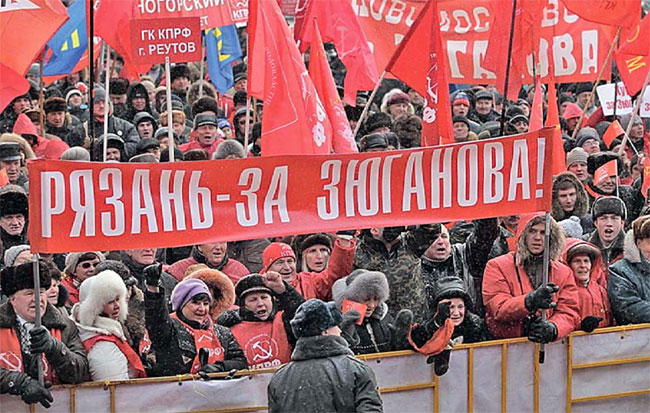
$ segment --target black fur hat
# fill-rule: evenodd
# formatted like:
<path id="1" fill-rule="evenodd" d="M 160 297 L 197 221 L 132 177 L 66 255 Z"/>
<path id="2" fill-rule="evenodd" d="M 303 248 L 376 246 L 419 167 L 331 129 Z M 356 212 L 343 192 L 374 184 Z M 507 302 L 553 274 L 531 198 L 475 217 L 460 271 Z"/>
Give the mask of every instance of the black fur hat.
<path id="1" fill-rule="evenodd" d="M 65 99 L 58 97 L 49 97 L 44 103 L 44 112 L 47 114 L 53 112 L 67 112 L 67 107 Z"/>
<path id="2" fill-rule="evenodd" d="M 592 206 L 592 217 L 594 221 L 599 217 L 606 214 L 613 214 L 619 216 L 624 220 L 628 219 L 627 218 L 627 209 L 625 203 L 619 197 L 613 196 L 602 196 L 595 200 Z"/>
<path id="3" fill-rule="evenodd" d="M 593 176 L 596 170 L 612 160 L 617 160 L 618 174 L 621 175 L 624 164 L 620 158 L 616 153 L 612 152 L 598 152 L 593 154 L 589 155 L 587 162 L 587 169 L 589 174 Z"/>
<path id="4" fill-rule="evenodd" d="M 188 79 L 189 80 L 191 76 L 190 75 L 190 71 L 186 64 L 177 64 L 170 69 L 170 81 L 173 83 L 175 79 L 179 78 L 180 77 L 184 77 Z"/>
<path id="5" fill-rule="evenodd" d="M 33 262 L 27 262 L 18 266 L 12 267 L 7 267 L 3 269 L 0 275 L 0 284 L 3 294 L 10 296 L 23 289 L 34 289 L 34 281 Z M 39 261 L 39 273 L 40 287 L 42 288 L 49 289 L 51 285 L 51 277 L 49 269 L 45 263 Z"/>
<path id="6" fill-rule="evenodd" d="M 320 335 L 324 331 L 341 323 L 342 319 L 341 313 L 334 302 L 324 302 L 318 299 L 312 298 L 300 305 L 294 317 L 290 322 L 292 330 L 296 338 L 307 337 Z"/>
<path id="7" fill-rule="evenodd" d="M 23 188 L 16 185 L 10 184 L 0 188 L 0 217 L 8 215 L 21 214 L 27 219 L 28 217 L 28 198 Z"/>

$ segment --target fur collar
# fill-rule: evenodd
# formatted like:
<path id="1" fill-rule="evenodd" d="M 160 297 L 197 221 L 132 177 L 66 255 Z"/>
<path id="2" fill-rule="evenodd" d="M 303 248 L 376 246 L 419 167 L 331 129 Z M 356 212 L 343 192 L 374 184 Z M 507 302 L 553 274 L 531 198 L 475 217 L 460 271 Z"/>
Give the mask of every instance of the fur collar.
<path id="1" fill-rule="evenodd" d="M 589 207 L 589 198 L 586 190 L 584 186 L 572 172 L 563 172 L 555 177 L 553 183 L 552 214 L 553 218 L 559 221 L 566 219 L 573 215 L 582 218 L 588 213 Z M 561 207 L 557 193 L 559 185 L 565 182 L 570 182 L 576 189 L 576 202 L 572 213 L 567 215 Z"/>
<path id="2" fill-rule="evenodd" d="M 107 335 L 113 335 L 125 341 L 125 337 L 122 325 L 116 320 L 101 316 L 97 316 L 94 320 L 93 326 L 79 324 L 78 314 L 79 316 L 79 303 L 73 305 L 71 317 L 79 329 L 82 340 L 86 339 L 98 334 Z"/>
<path id="3" fill-rule="evenodd" d="M 209 288 L 214 300 L 211 310 L 212 319 L 216 321 L 220 314 L 232 307 L 235 301 L 235 291 L 233 283 L 226 274 L 218 270 L 212 269 L 200 269 L 191 273 L 188 277 L 197 278 L 203 281 Z"/>
<path id="4" fill-rule="evenodd" d="M 625 235 L 623 253 L 625 258 L 632 263 L 641 263 L 641 253 L 636 244 L 634 238 L 633 231 L 629 229 Z"/>
<path id="5" fill-rule="evenodd" d="M 48 302 L 44 313 L 42 316 L 42 325 L 50 329 L 57 329 L 61 330 L 65 328 L 67 324 L 62 313 Z M 16 322 L 16 316 L 13 307 L 9 301 L 7 301 L 0 306 L 0 328 L 12 328 Z"/>
<path id="6" fill-rule="evenodd" d="M 292 355 L 292 360 L 296 361 L 332 357 L 342 355 L 354 356 L 353 352 L 349 349 L 346 341 L 341 336 L 319 335 L 320 336 L 305 337 L 298 339 Z"/>
<path id="7" fill-rule="evenodd" d="M 517 259 L 519 263 L 531 262 L 532 256 L 525 243 L 525 235 L 529 229 L 533 226 L 533 222 L 537 219 L 537 215 L 525 222 L 520 221 L 517 235 L 518 239 L 517 244 Z M 556 261 L 560 258 L 564 245 L 565 239 L 563 231 L 553 218 L 551 219 L 550 228 L 551 232 L 549 245 L 550 261 Z M 544 221 L 544 214 L 541 214 L 542 224 Z"/>

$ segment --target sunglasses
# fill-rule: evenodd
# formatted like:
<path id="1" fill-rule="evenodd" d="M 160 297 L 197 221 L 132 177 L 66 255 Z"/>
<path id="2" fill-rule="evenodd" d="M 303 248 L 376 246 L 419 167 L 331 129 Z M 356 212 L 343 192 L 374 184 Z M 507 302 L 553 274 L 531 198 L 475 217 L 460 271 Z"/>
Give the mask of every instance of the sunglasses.
<path id="1" fill-rule="evenodd" d="M 89 262 L 87 261 L 80 264 L 79 264 L 83 269 L 87 269 L 91 267 L 95 267 L 97 263 L 95 262 Z"/>

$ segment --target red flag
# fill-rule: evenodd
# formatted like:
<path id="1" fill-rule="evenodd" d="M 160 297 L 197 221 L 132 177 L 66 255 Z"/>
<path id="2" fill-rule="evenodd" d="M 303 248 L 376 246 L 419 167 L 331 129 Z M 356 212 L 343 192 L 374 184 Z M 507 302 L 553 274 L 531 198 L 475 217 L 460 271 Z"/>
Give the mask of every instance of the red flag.
<path id="1" fill-rule="evenodd" d="M 60 0 L 12 0 L 2 4 L 0 11 L 0 37 L 2 41 L 2 47 L 0 47 L 0 62 L 22 76 L 26 73 L 33 61 L 37 59 L 39 54 L 47 42 L 68 18 L 66 10 Z"/>
<path id="2" fill-rule="evenodd" d="M 8 67 L 3 63 L 0 62 L 0 112 L 4 110 L 7 105 L 16 97 L 24 94 L 30 89 L 29 81 L 20 74 Z"/>
<path id="3" fill-rule="evenodd" d="M 369 47 L 368 42 L 350 2 L 346 1 L 310 0 L 304 18 L 306 22 L 311 22 L 311 19 L 316 18 L 324 41 L 333 42 L 340 58 L 347 70 L 344 87 L 344 102 L 352 106 L 356 105 L 356 91 L 370 90 L 374 89 L 379 79 L 377 68 L 373 55 Z M 296 33 L 296 38 L 301 41 L 301 51 L 305 51 L 312 40 L 313 24 L 302 24 L 301 33 Z"/>
<path id="4" fill-rule="evenodd" d="M 3 187 L 9 183 L 9 180 L 8 175 L 5 168 L 1 168 L 3 169 L 0 169 L 0 187 Z"/>
<path id="5" fill-rule="evenodd" d="M 332 144 L 334 153 L 357 153 L 358 151 L 356 143 L 342 103 L 338 94 L 324 48 L 316 20 L 314 18 L 313 27 L 313 33 L 310 52 L 309 73 L 332 126 Z"/>
<path id="6" fill-rule="evenodd" d="M 556 88 L 551 75 L 551 81 L 548 85 L 548 94 L 547 92 L 548 103 L 547 118 L 546 116 L 545 126 L 550 126 L 554 127 L 554 131 L 553 138 L 554 142 L 553 151 L 553 175 L 557 175 L 565 171 L 566 171 L 566 156 L 564 150 L 559 118 L 559 110 L 557 98 Z"/>
<path id="7" fill-rule="evenodd" d="M 609 177 L 613 176 L 617 176 L 617 163 L 615 159 L 606 163 L 597 169 L 594 173 L 594 183 L 597 185 L 601 183 Z"/>
<path id="8" fill-rule="evenodd" d="M 530 110 L 529 131 L 535 131 L 541 129 L 543 126 L 543 97 L 544 93 L 541 84 L 539 75 L 538 75 L 534 93 L 532 105 Z"/>
<path id="9" fill-rule="evenodd" d="M 619 120 L 614 120 L 609 126 L 605 132 L 603 136 L 603 140 L 609 148 L 613 142 L 618 136 L 626 134 L 624 130 L 618 121 Z"/>
<path id="10" fill-rule="evenodd" d="M 650 13 L 642 19 L 640 23 L 633 27 L 623 30 L 620 39 L 619 47 L 617 51 L 628 54 L 633 54 L 646 56 L 650 55 Z"/>
<path id="11" fill-rule="evenodd" d="M 637 0 L 562 0 L 567 9 L 584 19 L 593 22 L 615 26 L 632 27 L 638 23 L 641 15 L 641 2 Z"/>
<path id="12" fill-rule="evenodd" d="M 643 179 L 643 184 L 641 190 L 642 195 L 647 199 L 648 191 L 650 188 L 650 158 L 644 158 Z"/>
<path id="13" fill-rule="evenodd" d="M 451 109 L 446 71 L 446 60 L 441 39 L 438 9 L 436 1 L 429 1 L 423 8 L 386 67 L 386 71 L 391 73 L 414 89 L 426 99 L 423 113 L 422 146 L 430 146 L 454 142 L 451 123 Z"/>
<path id="14" fill-rule="evenodd" d="M 331 141 L 332 129 L 322 104 L 303 62 L 302 57 L 291 35 L 276 1 L 252 0 L 249 3 L 249 35 L 248 94 L 264 101 L 265 111 L 262 124 L 262 155 L 311 154 L 331 154 Z"/>
<path id="15" fill-rule="evenodd" d="M 617 53 L 615 58 L 617 67 L 619 71 L 622 80 L 629 95 L 632 96 L 640 92 L 644 85 L 644 82 L 647 74 L 650 69 L 650 56 L 646 56 L 633 54 Z"/>

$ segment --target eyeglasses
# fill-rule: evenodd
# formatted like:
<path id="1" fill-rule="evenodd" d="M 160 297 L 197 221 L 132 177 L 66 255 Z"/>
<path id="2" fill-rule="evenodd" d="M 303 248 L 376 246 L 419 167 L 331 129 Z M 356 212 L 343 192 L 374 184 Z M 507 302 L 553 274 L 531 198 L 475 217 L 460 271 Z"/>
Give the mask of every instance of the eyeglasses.
<path id="1" fill-rule="evenodd" d="M 238 125 L 243 126 L 246 124 L 246 120 L 240 120 L 242 121 L 238 121 Z"/>
<path id="2" fill-rule="evenodd" d="M 84 269 L 88 269 L 92 266 L 93 267 L 95 267 L 97 263 L 95 262 L 89 262 L 87 261 L 80 264 L 79 265 Z"/>

